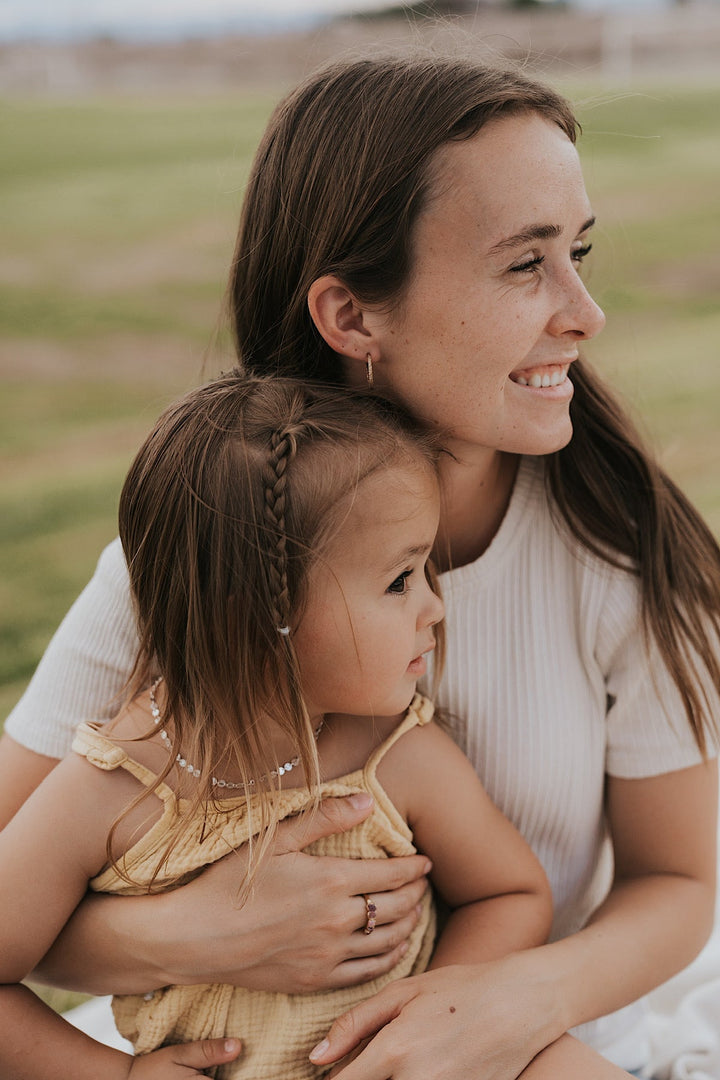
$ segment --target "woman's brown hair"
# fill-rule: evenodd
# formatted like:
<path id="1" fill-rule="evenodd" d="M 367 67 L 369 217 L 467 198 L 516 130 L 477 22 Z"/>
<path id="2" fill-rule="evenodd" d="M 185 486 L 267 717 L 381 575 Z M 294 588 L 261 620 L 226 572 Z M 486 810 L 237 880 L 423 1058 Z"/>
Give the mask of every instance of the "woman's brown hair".
<path id="1" fill-rule="evenodd" d="M 249 812 L 255 815 L 251 830 L 261 837 L 251 865 L 257 866 L 275 825 L 273 794 L 280 784 L 250 783 L 278 769 L 263 720 L 269 717 L 297 748 L 309 787 L 317 792 L 319 771 L 313 724 L 303 702 L 300 673 L 293 648 L 293 632 L 303 616 L 308 597 L 308 578 L 362 481 L 375 472 L 397 466 L 433 467 L 436 452 L 414 423 L 384 401 L 338 389 L 291 379 L 250 377 L 234 373 L 197 388 L 165 411 L 135 458 L 122 490 L 119 512 L 120 537 L 128 566 L 141 644 L 130 693 L 147 685 L 155 669 L 164 677 L 160 726 L 171 724 L 171 742 L 200 771 L 190 786 L 195 810 L 219 796 L 212 777 L 232 769 L 253 794 Z M 159 861 L 155 873 L 193 815 L 182 815 Z M 175 764 L 169 759 L 163 778 Z"/>
<path id="2" fill-rule="evenodd" d="M 277 107 L 260 145 L 246 191 L 228 296 L 238 355 L 246 370 L 268 374 L 292 374 L 334 382 L 343 381 L 342 364 L 314 327 L 306 302 L 311 283 L 325 274 L 335 274 L 361 303 L 394 306 L 412 280 L 413 227 L 431 189 L 433 159 L 441 145 L 472 137 L 491 119 L 533 111 L 559 126 L 574 143 L 579 127 L 569 103 L 551 88 L 518 71 L 492 68 L 467 59 L 411 56 L 338 62 L 310 77 Z M 720 550 L 702 519 L 652 459 L 625 413 L 584 360 L 573 364 L 574 399 L 570 410 L 575 434 L 567 447 L 547 458 L 547 482 L 556 507 L 577 539 L 607 561 L 631 565 L 640 577 L 644 631 L 653 638 L 679 689 L 690 725 L 701 750 L 706 747 L 706 732 L 716 726 L 702 684 L 708 679 L 720 688 L 717 648 L 720 617 Z"/>

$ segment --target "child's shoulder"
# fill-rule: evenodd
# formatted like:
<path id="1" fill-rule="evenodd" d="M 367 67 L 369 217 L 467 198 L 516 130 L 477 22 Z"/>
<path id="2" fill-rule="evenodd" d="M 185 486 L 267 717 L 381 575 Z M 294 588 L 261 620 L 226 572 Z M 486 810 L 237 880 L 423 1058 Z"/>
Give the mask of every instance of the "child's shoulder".
<path id="1" fill-rule="evenodd" d="M 80 731 L 91 737 L 95 735 L 97 740 L 110 748 L 115 747 L 122 750 L 127 757 L 156 775 L 162 772 L 167 762 L 167 749 L 163 744 L 152 718 L 148 692 L 144 692 L 125 705 L 115 717 L 101 725 L 82 725 Z"/>
<path id="2" fill-rule="evenodd" d="M 365 717 L 335 714 L 326 717 L 325 725 L 330 737 L 322 740 L 319 746 L 323 775 L 327 779 L 348 775 L 368 767 L 375 768 L 390 751 L 398 740 L 404 741 L 409 731 L 419 725 L 428 724 L 434 714 L 432 703 L 417 693 L 411 704 L 405 712 L 397 715 Z"/>
<path id="3" fill-rule="evenodd" d="M 450 736 L 437 721 L 432 703 L 426 698 L 417 695 L 413 703 L 400 721 L 387 736 L 378 750 L 379 767 L 403 769 L 406 773 L 409 765 L 432 765 L 436 755 L 455 757 L 462 754 Z"/>
<path id="4" fill-rule="evenodd" d="M 406 715 L 395 736 L 390 738 L 386 749 L 377 765 L 376 774 L 379 781 L 397 807 L 407 816 L 410 806 L 423 799 L 423 793 L 440 784 L 447 786 L 448 782 L 479 784 L 474 768 L 450 736 L 433 717 L 432 705 L 427 701 L 415 722 L 411 722 L 411 711 Z"/>

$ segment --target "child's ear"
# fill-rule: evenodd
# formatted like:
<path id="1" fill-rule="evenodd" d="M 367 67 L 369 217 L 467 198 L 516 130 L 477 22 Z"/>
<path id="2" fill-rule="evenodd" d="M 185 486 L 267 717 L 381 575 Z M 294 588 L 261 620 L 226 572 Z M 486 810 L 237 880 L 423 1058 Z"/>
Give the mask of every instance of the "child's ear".
<path id="1" fill-rule="evenodd" d="M 359 303 L 347 287 L 337 276 L 328 274 L 314 281 L 308 292 L 308 308 L 312 319 L 320 335 L 334 352 L 352 361 L 356 361 L 365 367 L 368 355 L 377 356 L 379 350 L 375 337 L 374 324 L 376 320 L 364 306 Z"/>

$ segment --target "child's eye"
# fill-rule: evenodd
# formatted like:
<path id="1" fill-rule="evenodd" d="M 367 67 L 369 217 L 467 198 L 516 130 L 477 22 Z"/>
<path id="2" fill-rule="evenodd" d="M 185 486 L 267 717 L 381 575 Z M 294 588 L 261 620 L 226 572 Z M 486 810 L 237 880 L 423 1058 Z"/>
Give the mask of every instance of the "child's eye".
<path id="1" fill-rule="evenodd" d="M 592 243 L 588 243 L 573 250 L 572 255 L 573 260 L 579 264 L 583 262 L 584 258 L 592 251 Z"/>
<path id="2" fill-rule="evenodd" d="M 407 586 L 408 580 L 412 573 L 410 569 L 400 574 L 389 586 L 386 591 L 393 594 L 400 595 L 404 594 L 407 590 Z"/>
<path id="3" fill-rule="evenodd" d="M 510 267 L 510 271 L 514 273 L 532 272 L 544 263 L 544 256 L 537 256 L 520 264 Z"/>

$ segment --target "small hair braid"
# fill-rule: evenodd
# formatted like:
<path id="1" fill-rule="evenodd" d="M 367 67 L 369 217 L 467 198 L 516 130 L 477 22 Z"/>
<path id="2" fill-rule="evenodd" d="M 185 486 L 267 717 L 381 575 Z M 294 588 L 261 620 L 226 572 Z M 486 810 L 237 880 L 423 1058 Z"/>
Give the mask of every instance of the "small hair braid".
<path id="1" fill-rule="evenodd" d="M 288 580 L 287 536 L 285 519 L 287 479 L 286 472 L 297 451 L 297 438 L 302 426 L 296 424 L 291 427 L 287 426 L 272 433 L 269 454 L 264 474 L 265 518 L 269 526 L 270 540 L 268 549 L 269 561 L 269 577 L 276 630 L 282 633 L 288 633 L 291 609 Z"/>

